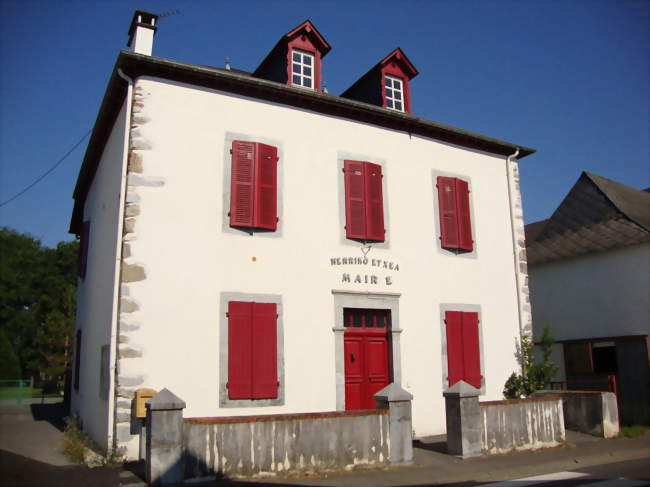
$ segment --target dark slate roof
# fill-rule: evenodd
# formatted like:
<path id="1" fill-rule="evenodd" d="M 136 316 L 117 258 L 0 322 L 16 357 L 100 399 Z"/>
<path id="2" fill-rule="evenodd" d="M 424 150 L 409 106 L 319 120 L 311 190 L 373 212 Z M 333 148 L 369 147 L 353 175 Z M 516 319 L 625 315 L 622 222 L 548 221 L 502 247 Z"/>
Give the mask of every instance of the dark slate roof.
<path id="1" fill-rule="evenodd" d="M 540 264 L 566 258 L 628 246 L 650 241 L 650 193 L 630 187 L 588 172 L 583 172 L 579 179 L 549 219 L 526 225 L 527 256 L 529 265 Z"/>

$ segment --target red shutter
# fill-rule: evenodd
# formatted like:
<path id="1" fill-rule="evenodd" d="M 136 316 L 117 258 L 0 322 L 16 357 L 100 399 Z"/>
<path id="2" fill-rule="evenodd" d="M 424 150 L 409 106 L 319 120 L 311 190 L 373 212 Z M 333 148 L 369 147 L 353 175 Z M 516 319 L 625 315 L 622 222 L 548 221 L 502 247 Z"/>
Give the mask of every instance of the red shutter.
<path id="1" fill-rule="evenodd" d="M 230 301 L 228 305 L 228 394 L 230 399 L 250 399 L 252 395 L 252 330 L 253 302 L 244 302 Z"/>
<path id="2" fill-rule="evenodd" d="M 88 255 L 89 240 L 90 234 L 90 221 L 85 221 L 82 225 L 82 230 L 80 238 L 80 244 L 78 254 L 78 276 L 83 279 L 84 279 L 86 275 Z"/>
<path id="3" fill-rule="evenodd" d="M 441 239 L 441 245 L 445 248 L 458 248 L 458 234 L 456 198 L 456 191 L 455 178 L 441 177 L 437 177 L 437 183 L 439 204 Z"/>
<path id="4" fill-rule="evenodd" d="M 233 141 L 231 152 L 232 156 L 231 175 L 231 193 L 230 216 L 230 225 L 235 226 L 252 227 L 254 207 L 253 203 L 254 197 L 254 184 L 256 143 L 241 141 Z"/>
<path id="5" fill-rule="evenodd" d="M 357 161 L 349 161 L 344 161 L 345 185 L 346 226 L 346 234 L 347 238 L 366 239 L 366 213 L 364 163 Z"/>
<path id="6" fill-rule="evenodd" d="M 77 330 L 76 336 L 75 347 L 75 354 L 74 385 L 74 389 L 78 391 L 80 383 L 80 368 L 81 352 L 82 334 L 82 330 Z"/>
<path id="7" fill-rule="evenodd" d="M 458 223 L 458 248 L 469 251 L 473 250 L 473 245 L 471 223 L 469 197 L 469 189 L 467 181 L 456 179 L 456 203 Z"/>
<path id="8" fill-rule="evenodd" d="M 464 368 L 464 375 L 463 380 L 468 384 L 480 389 L 481 385 L 480 352 L 479 341 L 478 318 L 478 313 L 474 312 L 467 312 L 462 313 L 463 325 L 463 346 Z"/>
<path id="9" fill-rule="evenodd" d="M 277 229 L 277 148 L 275 147 L 263 144 L 257 144 L 258 148 L 257 153 L 257 162 L 255 172 L 255 208 L 253 226 L 273 230 Z"/>
<path id="10" fill-rule="evenodd" d="M 446 311 L 445 316 L 447 347 L 448 375 L 448 385 L 451 387 L 464 377 L 464 371 L 462 317 L 462 313 L 457 311 Z"/>
<path id="11" fill-rule="evenodd" d="M 253 303 L 253 324 L 252 347 L 252 399 L 259 399 L 278 398 L 277 352 L 277 307 L 275 303 Z"/>
<path id="12" fill-rule="evenodd" d="M 366 213 L 366 237 L 368 240 L 381 241 L 385 241 L 382 188 L 382 174 L 380 165 L 369 163 L 365 163 Z"/>

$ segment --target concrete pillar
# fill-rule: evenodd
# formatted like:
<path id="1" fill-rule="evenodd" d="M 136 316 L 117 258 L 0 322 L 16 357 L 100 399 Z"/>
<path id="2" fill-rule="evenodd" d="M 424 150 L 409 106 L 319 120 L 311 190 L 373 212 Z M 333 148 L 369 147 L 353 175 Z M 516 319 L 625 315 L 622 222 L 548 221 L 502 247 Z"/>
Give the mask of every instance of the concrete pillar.
<path id="1" fill-rule="evenodd" d="M 389 409 L 389 460 L 391 464 L 398 465 L 409 465 L 413 463 L 412 430 L 412 420 L 411 403 L 413 396 L 395 383 L 392 383 L 381 390 L 377 392 L 374 396 L 378 409 Z"/>
<path id="2" fill-rule="evenodd" d="M 183 454 L 183 410 L 186 406 L 185 402 L 167 389 L 163 390 L 146 403 L 147 412 L 146 423 L 146 480 L 151 485 L 169 485 L 183 482 L 184 477 Z"/>
<path id="3" fill-rule="evenodd" d="M 472 390 L 457 392 L 444 392 L 446 411 L 447 445 L 448 453 L 452 455 L 457 455 L 463 458 L 469 458 L 481 455 L 481 416 L 479 406 L 478 391 L 471 388 Z"/>

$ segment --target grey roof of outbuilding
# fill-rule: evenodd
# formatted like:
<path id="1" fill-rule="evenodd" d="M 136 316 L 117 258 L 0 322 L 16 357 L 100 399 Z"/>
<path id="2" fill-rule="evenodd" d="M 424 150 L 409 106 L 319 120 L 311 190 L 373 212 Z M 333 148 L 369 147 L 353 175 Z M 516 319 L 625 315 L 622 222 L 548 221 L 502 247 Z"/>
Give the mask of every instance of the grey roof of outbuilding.
<path id="1" fill-rule="evenodd" d="M 536 222 L 526 225 L 527 256 L 529 266 L 606 250 L 650 242 L 650 193 L 627 186 L 592 173 L 584 172 L 549 219 Z"/>

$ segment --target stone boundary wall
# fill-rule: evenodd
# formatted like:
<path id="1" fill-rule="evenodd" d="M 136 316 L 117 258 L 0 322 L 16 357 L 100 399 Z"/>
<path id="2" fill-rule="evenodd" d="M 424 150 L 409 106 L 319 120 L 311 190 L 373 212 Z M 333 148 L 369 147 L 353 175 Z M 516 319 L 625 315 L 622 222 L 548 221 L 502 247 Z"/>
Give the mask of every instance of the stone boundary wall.
<path id="1" fill-rule="evenodd" d="M 572 430 L 606 438 L 615 437 L 619 431 L 619 422 L 617 401 L 615 393 L 609 392 L 581 391 L 563 391 L 553 390 L 551 391 L 537 391 L 532 396 L 537 397 L 559 396 L 563 404 L 563 415 L 566 428 Z"/>
<path id="2" fill-rule="evenodd" d="M 479 404 L 481 427 L 481 453 L 486 454 L 497 454 L 509 452 L 513 450 L 529 450 L 556 446 L 562 444 L 565 440 L 563 405 L 562 399 L 556 396 L 525 399 L 483 402 Z"/>
<path id="3" fill-rule="evenodd" d="M 184 418 L 183 426 L 184 479 L 201 478 L 225 475 L 231 477 L 248 477 L 260 475 L 272 475 L 283 472 L 308 472 L 349 469 L 357 465 L 381 465 L 389 463 L 390 436 L 389 431 L 389 409 L 360 411 L 205 418 Z"/>

